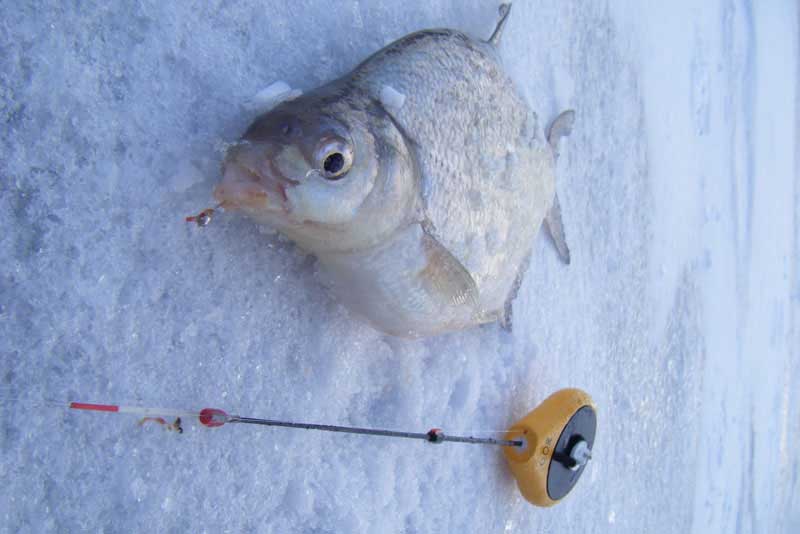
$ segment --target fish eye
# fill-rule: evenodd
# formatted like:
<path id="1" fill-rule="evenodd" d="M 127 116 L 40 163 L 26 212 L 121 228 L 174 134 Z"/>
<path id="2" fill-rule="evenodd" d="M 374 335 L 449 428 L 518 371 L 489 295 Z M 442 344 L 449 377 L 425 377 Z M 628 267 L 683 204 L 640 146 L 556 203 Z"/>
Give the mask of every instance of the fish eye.
<path id="1" fill-rule="evenodd" d="M 323 163 L 324 172 L 334 175 L 340 172 L 344 165 L 344 156 L 339 152 L 335 152 L 328 155 L 325 159 Z"/>
<path id="2" fill-rule="evenodd" d="M 352 165 L 353 157 L 352 150 L 349 145 L 345 140 L 338 138 L 323 139 L 317 150 L 317 161 L 322 175 L 329 180 L 337 180 L 343 178 Z"/>

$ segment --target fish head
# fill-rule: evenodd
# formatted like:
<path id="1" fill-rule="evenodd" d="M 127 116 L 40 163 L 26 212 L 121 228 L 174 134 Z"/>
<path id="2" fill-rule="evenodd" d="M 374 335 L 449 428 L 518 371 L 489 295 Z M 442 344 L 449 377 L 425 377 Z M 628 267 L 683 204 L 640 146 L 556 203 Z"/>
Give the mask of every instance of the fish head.
<path id="1" fill-rule="evenodd" d="M 281 232 L 311 251 L 353 249 L 381 240 L 380 236 L 405 217 L 414 195 L 416 181 L 411 154 L 402 135 L 379 110 L 355 104 L 353 99 L 300 98 L 283 104 L 256 119 L 239 142 L 228 149 L 223 165 L 223 178 L 213 193 L 226 210 L 237 210 Z"/>

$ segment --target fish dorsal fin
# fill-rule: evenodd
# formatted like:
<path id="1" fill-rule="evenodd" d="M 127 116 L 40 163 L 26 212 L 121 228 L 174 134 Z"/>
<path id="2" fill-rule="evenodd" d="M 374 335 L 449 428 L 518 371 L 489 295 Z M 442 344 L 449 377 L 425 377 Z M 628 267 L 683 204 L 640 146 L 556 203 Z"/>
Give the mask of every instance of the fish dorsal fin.
<path id="1" fill-rule="evenodd" d="M 511 9 L 511 3 L 504 3 L 499 6 L 499 14 L 500 18 L 492 34 L 487 42 L 491 44 L 497 46 L 501 38 L 504 27 Z"/>
<path id="2" fill-rule="evenodd" d="M 566 242 L 561 210 L 558 196 L 556 194 L 553 199 L 553 203 L 548 213 L 545 218 L 545 226 L 558 252 L 560 259 L 566 264 L 570 264 L 570 252 Z M 548 128 L 547 135 L 547 139 L 553 151 L 555 159 L 558 157 L 558 143 L 561 138 L 569 135 L 572 131 L 575 120 L 575 114 L 574 110 L 567 110 L 558 115 Z"/>

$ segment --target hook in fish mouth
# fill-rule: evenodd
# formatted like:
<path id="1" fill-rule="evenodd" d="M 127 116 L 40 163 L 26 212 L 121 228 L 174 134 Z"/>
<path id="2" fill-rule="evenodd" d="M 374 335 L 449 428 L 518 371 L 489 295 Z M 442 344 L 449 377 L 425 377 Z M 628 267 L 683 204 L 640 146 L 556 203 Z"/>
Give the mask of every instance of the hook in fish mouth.
<path id="1" fill-rule="evenodd" d="M 203 210 L 198 214 L 185 217 L 185 222 L 191 222 L 195 223 L 199 227 L 204 227 L 208 226 L 211 222 L 213 218 L 216 211 L 221 208 L 224 208 L 224 203 L 221 202 L 212 208 L 207 208 Z"/>
<path id="2" fill-rule="evenodd" d="M 264 154 L 263 147 L 255 147 L 249 143 L 235 146 L 230 150 L 223 166 L 223 179 L 214 189 L 214 196 L 217 201 L 224 204 L 227 209 L 239 209 L 249 211 L 289 211 L 289 201 L 286 190 L 299 184 L 299 182 L 285 177 Z"/>

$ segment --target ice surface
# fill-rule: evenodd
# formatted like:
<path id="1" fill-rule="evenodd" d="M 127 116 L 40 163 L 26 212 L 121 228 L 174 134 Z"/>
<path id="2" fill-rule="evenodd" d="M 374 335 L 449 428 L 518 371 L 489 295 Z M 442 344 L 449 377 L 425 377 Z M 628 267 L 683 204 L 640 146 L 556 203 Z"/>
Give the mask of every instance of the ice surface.
<path id="1" fill-rule="evenodd" d="M 455 27 L 487 38 L 495 25 L 496 1 L 358 1 L 329 2 L 98 3 L 8 2 L 0 4 L 0 393 L 0 532 L 745 532 L 800 532 L 797 441 L 800 437 L 800 305 L 798 164 L 798 9 L 793 2 L 683 1 L 645 10 L 638 2 L 516 2 L 503 36 L 501 53 L 544 124 L 568 107 L 578 111 L 574 133 L 562 142 L 557 184 L 573 263 L 566 268 L 542 236 L 515 305 L 513 334 L 492 326 L 418 342 L 387 339 L 358 322 L 320 289 L 313 260 L 243 218 L 221 216 L 203 230 L 182 220 L 210 204 L 225 143 L 234 141 L 254 115 L 245 104 L 275 79 L 306 91 L 344 73 L 392 38 L 426 27 Z M 591 464 L 571 495 L 553 509 L 533 509 L 519 495 L 498 450 L 471 445 L 422 443 L 241 426 L 210 430 L 185 422 L 183 436 L 121 416 L 72 413 L 6 401 L 11 398 L 126 402 L 192 408 L 215 406 L 248 415 L 423 431 L 435 425 L 450 433 L 503 429 L 557 388 L 579 386 L 594 395 L 600 409 L 598 439 Z"/>

